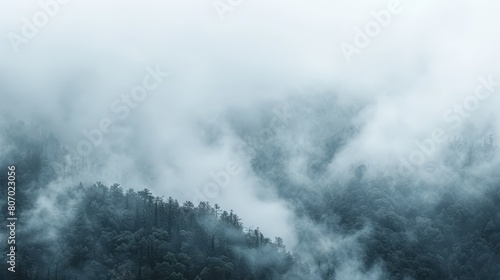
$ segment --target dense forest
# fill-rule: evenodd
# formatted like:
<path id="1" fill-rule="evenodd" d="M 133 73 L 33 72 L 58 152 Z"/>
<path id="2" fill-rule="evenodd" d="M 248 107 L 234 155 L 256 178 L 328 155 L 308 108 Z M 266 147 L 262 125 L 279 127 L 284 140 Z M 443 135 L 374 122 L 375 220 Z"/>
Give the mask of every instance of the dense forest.
<path id="1" fill-rule="evenodd" d="M 35 141 L 40 135 L 31 135 L 23 129 L 25 124 L 20 124 L 21 129 L 11 131 L 13 138 L 19 136 L 6 159 L 15 158 L 19 186 L 24 186 L 17 192 L 17 203 L 20 207 L 17 253 L 18 267 L 14 276 L 9 272 L 2 271 L 2 279 L 166 279 L 193 279 L 197 280 L 222 279 L 303 279 L 309 272 L 308 267 L 300 261 L 300 257 L 286 250 L 283 240 L 279 236 L 272 240 L 264 236 L 258 228 L 244 228 L 240 218 L 232 211 L 226 211 L 216 204 L 212 206 L 209 202 L 201 202 L 196 206 L 188 201 L 181 204 L 171 197 L 167 199 L 153 195 L 147 188 L 137 192 L 133 189 L 124 190 L 118 183 L 108 187 L 99 182 L 89 185 L 67 186 L 63 192 L 55 194 L 51 202 L 56 204 L 40 207 L 37 197 L 52 190 L 47 186 L 57 178 L 57 170 L 47 162 L 66 153 L 53 136 L 43 137 L 43 143 Z M 66 213 L 67 220 L 51 220 L 43 212 L 60 211 Z M 6 182 L 6 174 L 1 174 L 0 179 Z M 77 170 L 83 166 L 76 165 Z"/>
<path id="2" fill-rule="evenodd" d="M 56 165 L 49 163 L 66 157 L 68 153 L 51 135 L 40 136 L 36 129 L 19 126 L 10 129 L 9 147 L 4 146 L 2 164 L 16 164 L 18 171 L 18 183 L 22 188 L 17 195 L 20 211 L 18 256 L 19 266 L 14 278 L 3 268 L 2 279 L 253 279 L 345 279 L 338 275 L 350 275 L 351 279 L 500 279 L 500 191 L 498 174 L 485 178 L 456 179 L 457 188 L 475 183 L 482 191 L 467 196 L 448 187 L 433 193 L 433 203 L 422 202 L 423 188 L 431 189 L 440 187 L 410 180 L 388 177 L 372 178 L 369 174 L 369 166 L 362 164 L 355 168 L 350 179 L 345 182 L 333 182 L 326 188 L 303 188 L 288 179 L 280 164 L 287 151 L 279 147 L 267 147 L 274 149 L 274 153 L 256 152 L 252 160 L 253 168 L 262 177 L 278 186 L 282 196 L 296 207 L 298 244 L 291 254 L 280 237 L 268 238 L 257 228 L 245 228 L 237 214 L 205 201 L 195 205 L 189 201 L 180 203 L 175 199 L 155 196 L 146 188 L 138 191 L 115 184 L 107 186 L 101 183 L 68 185 L 56 192 L 53 187 L 62 175 Z M 463 145 L 458 142 L 449 147 L 462 152 L 467 151 L 468 158 L 451 161 L 461 167 L 492 156 L 498 149 L 490 142 L 480 146 Z M 339 236 L 343 238 L 336 249 L 324 243 L 325 237 Z M 83 168 L 92 168 L 82 162 L 65 169 L 66 176 Z M 321 172 L 321 162 L 315 162 L 313 175 Z M 359 272 L 345 273 L 346 266 Z M 0 180 L 5 183 L 6 175 L 0 174 Z M 353 268 L 353 260 L 361 266 Z M 48 202 L 47 193 L 53 192 Z M 348 238 L 355 236 L 355 243 Z M 338 246 L 346 246 L 348 251 Z"/>
<path id="3" fill-rule="evenodd" d="M 36 232 L 24 233 L 18 237 L 23 242 L 19 245 L 20 267 L 17 271 L 19 279 L 191 279 L 286 279 L 293 279 L 293 270 L 303 270 L 300 260 L 286 251 L 282 241 L 279 237 L 273 242 L 256 229 L 244 229 L 238 216 L 234 212 L 221 211 L 219 206 L 203 202 L 196 207 L 188 201 L 181 205 L 171 197 L 164 201 L 158 197 L 154 197 L 148 189 L 137 192 L 131 189 L 125 192 L 118 184 L 108 187 L 98 183 L 88 187 L 81 185 L 70 189 L 64 196 L 59 198 L 62 207 L 70 207 L 63 201 L 78 198 L 74 219 L 61 229 L 60 235 L 55 244 L 47 244 L 39 239 Z"/>

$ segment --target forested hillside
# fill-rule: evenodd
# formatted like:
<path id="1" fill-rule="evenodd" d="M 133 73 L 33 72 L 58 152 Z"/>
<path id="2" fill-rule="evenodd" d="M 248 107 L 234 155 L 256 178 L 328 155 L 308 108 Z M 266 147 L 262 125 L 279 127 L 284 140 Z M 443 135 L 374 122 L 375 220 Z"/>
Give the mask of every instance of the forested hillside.
<path id="1" fill-rule="evenodd" d="M 307 266 L 301 262 L 300 257 L 287 251 L 282 239 L 265 237 L 258 228 L 246 228 L 236 213 L 224 210 L 218 205 L 202 202 L 196 205 L 189 201 L 180 203 L 172 197 L 166 198 L 154 196 L 147 188 L 139 191 L 132 189 L 125 190 L 117 184 L 108 187 L 99 182 L 89 185 L 63 186 L 63 191 L 55 192 L 51 185 L 59 183 L 58 165 L 53 165 L 54 161 L 62 161 L 67 152 L 54 137 L 47 135 L 41 136 L 36 127 L 18 123 L 18 129 L 9 128 L 10 143 L 3 147 L 4 155 L 1 163 L 16 165 L 18 189 L 16 196 L 18 208 L 17 251 L 18 268 L 14 276 L 4 268 L 1 279 L 180 279 L 304 279 L 309 273 Z M 71 168 L 78 170 L 88 168 L 79 163 Z M 0 180 L 5 183 L 7 174 L 0 174 Z M 1 210 L 6 213 L 6 203 Z"/>
<path id="2" fill-rule="evenodd" d="M 381 164 L 358 161 L 346 168 L 341 164 L 337 166 L 343 172 L 332 172 L 332 164 L 350 144 L 360 131 L 354 121 L 360 116 L 357 110 L 344 110 L 335 99 L 327 100 L 318 96 L 289 101 L 290 118 L 296 121 L 280 129 L 271 140 L 261 141 L 252 133 L 240 133 L 241 137 L 252 144 L 252 169 L 294 207 L 297 216 L 296 227 L 300 242 L 295 250 L 310 257 L 322 279 L 339 279 L 339 275 L 355 279 L 500 279 L 500 179 L 497 142 L 490 133 L 476 139 L 468 134 L 457 138 L 450 137 L 447 142 L 441 145 L 442 154 L 437 155 L 412 173 L 404 176 L 393 170 L 383 167 L 384 159 L 379 159 Z M 315 133 L 300 134 L 300 141 L 288 142 L 304 130 L 311 130 Z M 244 124 L 236 123 L 234 129 L 239 132 L 245 130 Z M 299 158 L 302 165 L 294 170 L 289 167 L 297 164 Z M 295 170 L 300 170 L 300 176 L 296 175 Z M 467 133 L 474 134 L 471 128 Z"/>
<path id="3" fill-rule="evenodd" d="M 355 168 L 350 179 L 341 183 L 333 181 L 325 188 L 305 188 L 289 180 L 280 163 L 287 151 L 283 147 L 268 146 L 275 153 L 256 153 L 253 159 L 253 168 L 261 177 L 277 186 L 281 196 L 295 207 L 298 244 L 294 249 L 299 255 L 287 251 L 281 238 L 267 238 L 257 227 L 246 228 L 237 214 L 218 205 L 202 202 L 196 205 L 189 201 L 180 203 L 174 198 L 156 196 L 146 188 L 138 191 L 115 184 L 106 187 L 103 183 L 64 185 L 75 172 L 90 168 L 82 162 L 61 169 L 59 163 L 69 153 L 50 135 L 29 134 L 37 129 L 17 125 L 22 129 L 9 129 L 8 145 L 3 146 L 2 165 L 15 164 L 18 178 L 17 202 L 19 206 L 18 255 L 19 266 L 14 278 L 3 269 L 2 279 L 182 279 L 190 280 L 219 279 L 345 279 L 338 275 L 350 275 L 351 279 L 500 279 L 500 193 L 498 173 L 485 178 L 468 176 L 466 180 L 455 177 L 453 187 L 387 176 L 375 177 L 369 172 L 370 167 L 362 164 Z M 481 147 L 456 143 L 450 146 L 450 155 L 469 154 L 467 158 L 453 159 L 453 163 L 461 171 L 493 156 L 498 150 L 490 141 Z M 311 166 L 311 176 L 321 173 L 321 168 Z M 465 195 L 465 187 L 479 190 Z M 1 173 L 0 180 L 6 182 L 6 175 Z"/>
<path id="4" fill-rule="evenodd" d="M 263 236 L 259 229 L 244 229 L 239 217 L 233 212 L 222 211 L 218 205 L 211 206 L 204 201 L 196 207 L 189 201 L 180 205 L 176 200 L 169 198 L 165 201 L 159 197 L 154 197 L 147 189 L 137 192 L 131 189 L 125 192 L 118 184 L 108 187 L 98 183 L 89 187 L 79 186 L 70 188 L 64 196 L 58 197 L 61 202 L 60 207 L 69 207 L 62 202 L 68 199 L 77 199 L 78 203 L 74 205 L 75 217 L 61 229 L 57 242 L 52 244 L 44 243 L 37 232 L 25 232 L 19 236 L 20 243 L 18 252 L 21 267 L 18 271 L 18 279 L 210 279 L 293 279 L 294 271 L 304 272 L 300 259 L 287 252 L 280 237 L 273 241 Z"/>

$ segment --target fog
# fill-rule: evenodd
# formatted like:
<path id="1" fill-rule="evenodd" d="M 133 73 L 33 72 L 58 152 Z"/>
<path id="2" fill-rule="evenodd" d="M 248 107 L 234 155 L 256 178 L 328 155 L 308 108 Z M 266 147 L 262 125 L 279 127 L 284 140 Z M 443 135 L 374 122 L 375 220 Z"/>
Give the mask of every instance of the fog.
<path id="1" fill-rule="evenodd" d="M 149 188 L 158 196 L 172 196 L 180 200 L 207 200 L 239 213 L 246 227 L 260 227 L 265 235 L 283 237 L 288 249 L 298 248 L 299 225 L 313 223 L 297 216 L 297 204 L 287 198 L 269 175 L 261 174 L 255 164 L 256 153 L 265 153 L 279 146 L 284 152 L 283 157 L 277 160 L 289 181 L 315 192 L 352 179 L 356 167 L 363 163 L 370 166 L 366 176 L 416 177 L 434 186 L 453 182 L 458 168 L 448 165 L 448 144 L 453 137 L 466 137 L 470 143 L 500 138 L 500 94 L 499 37 L 495 32 L 500 26 L 497 14 L 500 4 L 494 1 L 358 1 L 236 1 L 229 11 L 217 12 L 212 1 L 122 1 L 115 3 L 73 0 L 59 7 L 44 27 L 40 27 L 30 39 L 20 44 L 13 43 L 13 33 L 22 36 L 26 18 L 31 22 L 36 13 L 43 10 L 38 2 L 0 2 L 0 94 L 1 126 L 20 120 L 37 123 L 52 133 L 65 146 L 78 155 L 78 143 L 88 140 L 84 132 L 99 129 L 103 120 L 111 121 L 111 127 L 85 157 L 99 166 L 98 170 L 65 179 L 75 184 L 80 180 L 97 180 L 109 184 L 118 183 L 127 188 Z M 378 12 L 392 5 L 397 8 L 379 34 L 370 38 L 365 47 L 356 47 L 357 28 L 364 30 Z M 153 72 L 162 73 L 142 101 L 127 105 L 125 98 Z M 490 161 L 481 163 L 466 171 L 466 176 L 478 177 L 493 171 L 498 162 L 496 154 Z M 425 141 L 438 133 L 444 140 L 425 153 Z M 230 182 L 223 187 L 217 187 L 213 174 L 227 173 Z M 411 164 L 412 153 L 420 149 L 425 158 L 422 164 Z M 333 137 L 336 151 L 325 155 L 323 144 Z M 326 248 L 336 248 L 340 241 L 329 235 Z M 339 236 L 353 258 L 357 258 L 356 245 L 350 246 Z M 404 161 L 420 170 L 427 165 L 425 172 L 406 171 Z M 421 198 L 424 202 L 435 191 L 422 188 Z M 360 51 L 346 56 L 345 43 L 355 47 Z M 381 268 L 376 267 L 363 277 L 378 277 Z M 326 234 L 312 225 L 306 225 L 318 233 L 318 240 Z M 358 268 L 346 264 L 343 276 Z M 117 104 L 126 106 L 127 113 L 117 113 Z M 320 172 L 311 174 L 311 164 L 319 168 Z M 456 110 L 465 106 L 464 115 Z M 237 169 L 232 176 L 227 169 Z"/>

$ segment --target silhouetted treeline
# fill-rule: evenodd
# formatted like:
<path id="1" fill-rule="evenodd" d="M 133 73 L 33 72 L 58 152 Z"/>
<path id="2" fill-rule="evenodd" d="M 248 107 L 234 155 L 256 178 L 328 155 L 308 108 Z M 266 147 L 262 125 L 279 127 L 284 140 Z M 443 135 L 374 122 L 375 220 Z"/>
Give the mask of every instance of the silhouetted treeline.
<path id="1" fill-rule="evenodd" d="M 318 227 L 323 230 L 321 237 L 337 236 L 350 237 L 359 234 L 355 245 L 360 247 L 357 262 L 361 263 L 361 273 L 378 265 L 382 268 L 381 279 L 439 279 L 450 280 L 483 279 L 500 279 L 500 172 L 484 177 L 462 176 L 481 161 L 490 160 L 497 151 L 491 141 L 483 146 L 451 145 L 449 151 L 449 165 L 460 172 L 435 173 L 436 183 L 430 184 L 416 176 L 406 179 L 372 175 L 364 164 L 353 170 L 352 178 L 339 185 L 336 181 L 323 188 L 308 188 L 293 183 L 284 170 L 286 154 L 282 147 L 272 146 L 256 151 L 252 161 L 252 168 L 262 178 L 273 183 L 281 197 L 294 205 L 295 215 L 309 222 L 303 226 L 297 226 L 298 247 L 308 252 L 308 262 L 302 262 L 299 256 L 287 252 L 280 237 L 270 241 L 257 228 L 245 229 L 236 213 L 221 210 L 219 206 L 203 202 L 197 205 L 187 202 L 181 204 L 172 198 L 155 197 L 148 189 L 139 191 L 125 190 L 116 184 L 108 187 L 98 183 L 92 185 L 64 186 L 64 192 L 50 194 L 49 184 L 62 175 L 52 162 L 61 160 L 67 153 L 53 137 L 45 137 L 40 141 L 35 137 L 21 137 L 25 130 L 8 131 L 12 134 L 3 164 L 12 163 L 18 166 L 18 181 L 22 187 L 17 194 L 20 217 L 17 279 L 223 279 L 338 279 L 338 269 L 346 263 L 345 256 L 333 250 L 322 250 L 322 243 L 316 237 Z M 322 175 L 329 158 L 319 159 L 315 157 L 310 166 L 311 177 Z M 328 154 L 334 155 L 339 144 L 325 145 Z M 0 275 L 7 279 L 11 276 L 5 268 Z M 5 172 L 0 172 L 0 181 L 5 182 Z M 70 167 L 72 172 L 80 167 L 78 163 Z M 357 266 L 352 272 L 359 272 Z"/>
<path id="2" fill-rule="evenodd" d="M 53 186 L 62 183 L 57 178 L 65 177 L 65 173 L 74 172 L 81 168 L 90 168 L 84 161 L 71 162 L 69 167 L 65 159 L 70 153 L 51 135 L 38 127 L 20 122 L 8 128 L 5 135 L 8 145 L 3 147 L 5 152 L 2 164 L 16 165 L 18 189 L 16 193 L 18 222 L 17 234 L 16 273 L 8 272 L 5 265 L 0 274 L 1 279 L 27 279 L 31 280 L 56 279 L 184 279 L 188 280 L 231 279 L 301 279 L 310 273 L 297 255 L 293 255 L 285 249 L 282 238 L 277 237 L 272 240 L 264 236 L 258 228 L 244 228 L 240 218 L 232 211 L 222 210 L 220 206 L 202 202 L 194 206 L 192 202 L 180 203 L 172 198 L 155 197 L 148 189 L 137 191 L 131 189 L 125 190 L 117 184 L 107 187 L 99 182 L 88 186 L 81 184 L 73 187 L 65 185 Z M 0 180 L 6 183 L 6 172 L 0 172 Z M 6 214 L 6 204 L 2 201 L 2 211 Z M 7 251 L 5 242 L 3 248 Z"/>
<path id="3" fill-rule="evenodd" d="M 273 241 L 263 236 L 259 229 L 244 229 L 237 214 L 221 210 L 218 205 L 211 206 L 208 202 L 202 202 L 196 207 L 190 202 L 186 202 L 181 205 L 172 198 L 164 199 L 153 196 L 148 189 L 137 192 L 131 189 L 124 191 L 117 183 L 109 188 L 99 183 L 86 187 L 82 185 L 68 189 L 65 195 L 59 198 L 78 201 L 73 207 L 74 216 L 68 224 L 63 226 L 53 244 L 43 242 L 44 238 L 37 238 L 37 232 L 25 232 L 19 239 L 19 258 L 18 279 L 214 279 L 290 279 L 296 269 L 297 273 L 305 273 L 299 258 L 287 252 L 280 237 Z M 47 220 L 45 225 L 49 227 L 58 222 Z"/>

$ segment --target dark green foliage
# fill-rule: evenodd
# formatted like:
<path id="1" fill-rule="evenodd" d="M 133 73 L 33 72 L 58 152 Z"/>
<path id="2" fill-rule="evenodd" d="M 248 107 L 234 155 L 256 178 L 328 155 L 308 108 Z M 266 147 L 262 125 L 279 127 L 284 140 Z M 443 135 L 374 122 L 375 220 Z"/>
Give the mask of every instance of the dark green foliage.
<path id="1" fill-rule="evenodd" d="M 34 240 L 25 240 L 18 253 L 24 265 L 20 274 L 25 279 L 56 279 L 56 268 L 60 275 L 74 275 L 81 279 L 222 279 L 283 279 L 283 275 L 300 268 L 301 264 L 283 249 L 282 241 L 272 243 L 257 230 L 244 231 L 237 214 L 224 212 L 220 217 L 216 218 L 216 210 L 207 202 L 201 202 L 198 207 L 193 207 L 189 201 L 180 206 L 172 197 L 165 201 L 158 197 L 153 197 L 148 188 L 138 192 L 130 190 L 125 194 L 120 186 L 116 184 L 108 188 L 99 182 L 86 188 L 81 186 L 69 189 L 66 195 L 80 198 L 75 215 L 71 222 L 63 227 L 56 244 L 41 244 Z M 248 259 L 266 258 L 264 263 L 249 263 Z M 49 247 L 57 247 L 58 253 L 53 255 Z M 134 206 L 127 209 L 127 204 Z"/>
<path id="2" fill-rule="evenodd" d="M 241 220 L 233 211 L 221 211 L 220 206 L 213 207 L 207 202 L 202 202 L 197 206 L 188 201 L 181 205 L 172 197 L 166 199 L 155 197 L 149 189 L 136 191 L 132 189 L 124 190 L 118 183 L 108 187 L 99 182 L 88 186 L 58 186 L 56 192 L 48 186 L 67 174 L 88 167 L 82 159 L 70 158 L 72 165 L 65 166 L 68 153 L 52 136 L 31 135 L 30 133 L 45 133 L 19 123 L 16 130 L 8 128 L 9 137 L 5 157 L 1 159 L 2 166 L 16 165 L 17 182 L 20 187 L 16 192 L 17 212 L 20 223 L 17 233 L 18 241 L 16 274 L 10 273 L 4 268 L 0 273 L 0 279 L 25 279 L 29 280 L 64 279 L 184 279 L 188 280 L 235 279 L 286 279 L 287 274 L 304 270 L 299 258 L 288 258 L 289 253 L 257 231 L 244 230 Z M 41 205 L 40 197 L 50 200 L 50 205 Z M 0 181 L 6 182 L 5 172 L 0 172 Z M 57 213 L 61 219 L 54 219 L 51 213 Z M 6 214 L 6 205 L 2 201 L 2 211 Z"/>
<path id="3" fill-rule="evenodd" d="M 368 228 L 356 241 L 361 253 L 355 256 L 365 271 L 382 263 L 383 279 L 500 279 L 500 179 L 497 173 L 485 178 L 468 176 L 467 184 L 458 181 L 449 187 L 438 184 L 431 186 L 398 178 L 370 176 L 370 169 L 363 165 L 353 168 L 351 179 L 341 184 L 331 181 L 325 188 L 295 185 L 284 170 L 287 153 L 276 147 L 257 151 L 252 161 L 255 173 L 273 183 L 281 197 L 292 204 L 297 217 L 311 222 L 304 227 L 297 227 L 299 247 L 310 253 L 312 271 L 300 262 L 300 257 L 287 252 L 280 237 L 272 241 L 263 235 L 258 228 L 246 229 L 233 211 L 223 211 L 220 206 L 202 202 L 196 206 L 188 201 L 181 205 L 173 198 L 164 199 L 154 196 L 148 188 L 137 192 L 132 189 L 124 190 L 117 184 L 108 187 L 98 182 L 90 186 L 62 187 L 63 192 L 53 194 L 52 205 L 57 211 L 68 214 L 61 220 L 46 219 L 43 210 L 32 212 L 40 207 L 38 197 L 47 194 L 46 186 L 62 173 L 53 162 L 60 162 L 65 152 L 52 137 L 45 138 L 43 145 L 30 138 L 17 135 L 28 133 L 22 125 L 18 132 L 8 130 L 12 138 L 2 165 L 15 164 L 18 170 L 18 183 L 23 187 L 16 194 L 19 210 L 20 229 L 17 237 L 22 241 L 18 247 L 18 272 L 14 275 L 6 274 L 6 269 L 0 272 L 1 279 L 184 279 L 189 280 L 226 279 L 336 279 L 337 268 L 346 262 L 333 250 L 321 250 L 321 244 L 314 235 L 317 228 L 324 229 L 323 235 L 350 237 Z M 467 149 L 460 153 L 470 155 L 461 161 L 451 160 L 460 172 L 464 172 L 479 159 L 487 160 L 495 150 L 488 146 L 483 148 Z M 330 159 L 314 159 L 310 166 L 311 174 L 321 174 Z M 463 193 L 476 188 L 480 190 L 469 196 Z M 5 173 L 0 173 L 0 181 L 6 182 Z M 334 149 L 339 141 L 324 149 Z M 73 165 L 70 169 L 79 169 L 81 165 Z"/>

